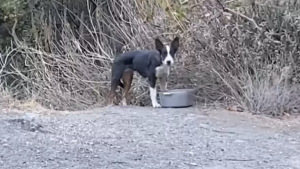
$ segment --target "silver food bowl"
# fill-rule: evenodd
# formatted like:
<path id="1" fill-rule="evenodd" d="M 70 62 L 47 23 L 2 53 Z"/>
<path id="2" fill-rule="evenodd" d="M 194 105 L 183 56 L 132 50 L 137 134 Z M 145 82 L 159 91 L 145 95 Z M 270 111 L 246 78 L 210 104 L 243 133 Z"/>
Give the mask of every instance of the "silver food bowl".
<path id="1" fill-rule="evenodd" d="M 162 91 L 158 93 L 158 101 L 161 105 L 162 107 L 169 108 L 178 108 L 189 107 L 194 105 L 194 97 L 195 99 L 194 92 L 195 92 L 194 89 L 174 89 L 172 90 Z"/>

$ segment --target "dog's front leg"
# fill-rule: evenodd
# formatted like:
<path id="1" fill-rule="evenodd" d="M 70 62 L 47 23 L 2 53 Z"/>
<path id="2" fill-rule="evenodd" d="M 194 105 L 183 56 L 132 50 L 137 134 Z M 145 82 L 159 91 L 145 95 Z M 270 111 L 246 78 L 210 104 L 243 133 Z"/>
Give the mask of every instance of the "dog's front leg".
<path id="1" fill-rule="evenodd" d="M 157 108 L 161 107 L 161 106 L 157 101 L 157 96 L 156 98 L 157 94 L 157 91 L 155 86 L 154 88 L 150 86 L 149 88 L 150 90 L 150 95 L 152 103 L 152 107 Z"/>
<path id="2" fill-rule="evenodd" d="M 154 108 L 158 108 L 162 106 L 157 102 L 157 97 L 156 82 L 156 78 L 154 74 L 150 76 L 149 79 L 149 84 L 150 96 L 152 103 L 152 105 Z"/>

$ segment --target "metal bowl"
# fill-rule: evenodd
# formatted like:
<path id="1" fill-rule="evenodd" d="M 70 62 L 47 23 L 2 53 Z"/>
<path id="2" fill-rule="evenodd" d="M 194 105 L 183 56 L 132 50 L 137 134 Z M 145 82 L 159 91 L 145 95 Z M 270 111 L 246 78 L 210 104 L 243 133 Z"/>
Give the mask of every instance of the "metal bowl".
<path id="1" fill-rule="evenodd" d="M 195 96 L 194 95 L 194 89 L 172 89 L 174 90 L 170 90 L 159 92 L 158 95 L 158 101 L 161 105 L 162 107 L 169 108 L 176 108 L 189 107 L 194 105 L 194 100 Z"/>

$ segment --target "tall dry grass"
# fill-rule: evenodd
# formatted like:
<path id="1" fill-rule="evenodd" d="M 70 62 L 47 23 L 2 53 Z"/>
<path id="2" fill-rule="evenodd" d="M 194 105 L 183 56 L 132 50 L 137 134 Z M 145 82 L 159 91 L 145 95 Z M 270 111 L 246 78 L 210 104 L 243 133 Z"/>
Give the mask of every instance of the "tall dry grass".
<path id="1" fill-rule="evenodd" d="M 299 49 L 299 20 L 298 16 L 300 4 L 297 0 L 283 1 L 239 1 L 241 4 L 233 4 L 237 2 L 226 2 L 216 1 L 213 5 L 207 0 L 207 11 L 213 19 L 204 21 L 205 28 L 201 31 L 195 39 L 199 45 L 202 52 L 202 58 L 210 64 L 212 72 L 218 76 L 226 87 L 231 98 L 242 106 L 255 113 L 265 113 L 273 115 L 281 115 L 285 113 L 295 113 L 299 112 L 299 105 L 300 101 L 299 96 L 300 92 L 299 83 L 299 68 L 300 60 L 298 51 Z"/>
<path id="2" fill-rule="evenodd" d="M 158 37 L 167 42 L 176 35 L 181 37 L 181 45 L 176 60 L 176 64 L 171 73 L 169 88 L 175 88 L 192 87 L 197 89 L 197 98 L 200 103 L 209 103 L 218 101 L 225 103 L 237 104 L 254 113 L 265 113 L 275 115 L 299 112 L 300 99 L 299 80 L 299 35 L 298 31 L 299 23 L 298 14 L 299 4 L 296 0 L 290 1 L 254 1 L 250 0 L 238 1 L 186 1 L 182 5 L 169 0 L 152 2 L 132 0 L 100 0 L 97 8 L 94 12 L 86 5 L 88 13 L 76 13 L 55 0 L 49 11 L 44 10 L 40 13 L 32 13 L 32 36 L 31 43 L 23 40 L 13 31 L 14 38 L 14 45 L 10 53 L 1 58 L 9 60 L 3 67 L 1 74 L 2 81 L 7 83 L 4 86 L 20 99 L 33 98 L 45 106 L 50 108 L 64 110 L 75 110 L 87 108 L 97 103 L 104 104 L 108 93 L 110 78 L 110 67 L 113 59 L 117 54 L 134 49 L 149 49 L 154 47 L 153 39 Z M 136 73 L 132 89 L 131 105 L 150 105 L 147 83 Z M 70 22 L 70 14 L 75 22 Z M 16 21 L 13 30 L 19 25 Z"/>

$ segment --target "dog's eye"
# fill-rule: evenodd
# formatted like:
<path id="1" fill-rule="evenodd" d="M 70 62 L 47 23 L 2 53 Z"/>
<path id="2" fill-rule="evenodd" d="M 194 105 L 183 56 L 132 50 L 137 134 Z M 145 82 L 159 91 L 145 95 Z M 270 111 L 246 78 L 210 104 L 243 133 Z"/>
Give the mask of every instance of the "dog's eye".
<path id="1" fill-rule="evenodd" d="M 163 55 L 167 55 L 167 51 L 165 51 L 164 50 Z"/>

